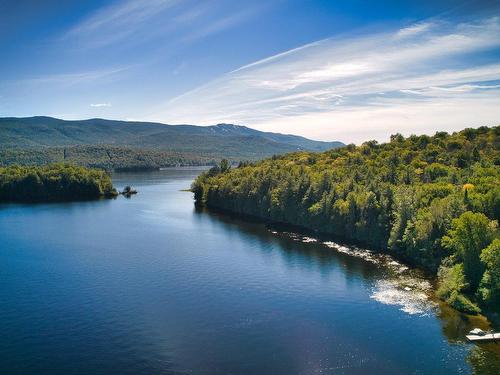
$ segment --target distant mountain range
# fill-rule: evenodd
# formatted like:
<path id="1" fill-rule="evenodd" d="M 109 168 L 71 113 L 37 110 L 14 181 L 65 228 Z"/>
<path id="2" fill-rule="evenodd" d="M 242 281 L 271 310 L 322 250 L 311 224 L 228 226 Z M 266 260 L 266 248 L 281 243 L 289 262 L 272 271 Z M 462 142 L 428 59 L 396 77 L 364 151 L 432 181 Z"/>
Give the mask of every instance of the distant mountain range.
<path id="1" fill-rule="evenodd" d="M 26 118 L 0 118 L 0 164 L 41 164 L 56 161 L 67 161 L 85 165 L 104 167 L 110 169 L 151 168 L 182 164 L 202 164 L 213 163 L 222 158 L 227 158 L 233 161 L 246 160 L 254 160 L 272 155 L 304 150 L 311 151 L 320 151 L 343 146 L 342 142 L 321 142 L 298 136 L 258 131 L 247 127 L 230 124 L 221 124 L 210 126 L 180 125 L 167 125 L 159 123 L 121 121 L 96 119 L 69 121 L 48 117 L 30 117 Z"/>

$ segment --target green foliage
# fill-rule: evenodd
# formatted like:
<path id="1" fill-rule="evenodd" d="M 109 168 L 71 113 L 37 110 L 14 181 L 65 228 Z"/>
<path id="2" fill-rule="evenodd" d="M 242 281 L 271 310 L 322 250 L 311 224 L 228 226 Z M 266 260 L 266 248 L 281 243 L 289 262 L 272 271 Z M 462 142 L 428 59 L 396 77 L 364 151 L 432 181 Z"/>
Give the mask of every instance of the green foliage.
<path id="1" fill-rule="evenodd" d="M 220 163 L 220 169 L 221 173 L 225 173 L 229 171 L 231 167 L 231 166 L 228 160 L 226 159 L 222 159 Z"/>
<path id="2" fill-rule="evenodd" d="M 486 270 L 483 275 L 479 291 L 480 296 L 485 304 L 492 306 L 500 306 L 500 239 L 496 238 L 488 247 L 483 250 L 480 257 L 482 262 L 486 265 Z"/>
<path id="3" fill-rule="evenodd" d="M 500 217 L 500 127 L 481 127 L 451 134 L 441 132 L 432 137 L 392 135 L 390 143 L 366 142 L 360 146 L 351 145 L 321 153 L 301 152 L 278 156 L 248 165 L 244 164 L 225 173 L 204 173 L 192 184 L 198 204 L 255 216 L 268 220 L 296 225 L 329 234 L 343 240 L 362 244 L 391 253 L 400 258 L 436 272 L 443 258 L 453 255 L 456 262 L 462 263 L 466 287 L 462 292 L 474 297 L 486 266 L 479 259 L 481 252 L 498 234 L 493 225 Z M 452 299 L 457 306 L 470 307 L 458 291 Z"/>
<path id="4" fill-rule="evenodd" d="M 54 164 L 42 167 L 22 167 L 18 166 L 4 167 L 0 167 L 0 202 L 23 201 L 51 201 L 60 200 L 93 199 L 103 196 L 112 196 L 116 195 L 116 191 L 113 187 L 109 174 L 101 170 L 93 169 L 62 164 Z"/>
<path id="5" fill-rule="evenodd" d="M 446 299 L 450 297 L 453 292 L 459 293 L 468 287 L 465 277 L 463 269 L 463 264 L 458 263 L 451 266 L 442 265 L 439 269 L 438 275 L 440 284 L 436 294 L 441 298 Z"/>
<path id="6" fill-rule="evenodd" d="M 458 218 L 452 221 L 452 227 L 442 241 L 445 248 L 451 249 L 454 253 L 458 255 L 464 266 L 464 272 L 472 291 L 477 289 L 485 268 L 480 259 L 481 252 L 492 240 L 495 233 L 496 222 L 489 220 L 483 213 L 474 213 L 469 211 L 464 213 Z"/>
<path id="7" fill-rule="evenodd" d="M 101 145 L 99 146 L 87 146 L 55 147 L 20 149 L 0 149 L 0 165 L 6 166 L 17 165 L 35 166 L 56 163 L 66 163 L 93 168 L 120 171 L 150 169 L 156 169 L 164 167 L 183 166 L 214 165 L 219 157 L 202 156 L 194 153 L 154 150 Z"/>
<path id="8" fill-rule="evenodd" d="M 459 263 L 451 266 L 442 265 L 439 270 L 438 274 L 439 280 L 439 287 L 437 293 L 439 297 L 458 310 L 472 314 L 480 313 L 480 309 L 463 294 L 463 291 L 469 287 L 465 277 L 463 264 Z"/>
<path id="9" fill-rule="evenodd" d="M 471 314 L 476 314 L 481 312 L 480 308 L 464 295 L 457 292 L 458 291 L 453 291 L 449 297 L 445 301 L 450 305 L 456 309 L 463 312 Z"/>

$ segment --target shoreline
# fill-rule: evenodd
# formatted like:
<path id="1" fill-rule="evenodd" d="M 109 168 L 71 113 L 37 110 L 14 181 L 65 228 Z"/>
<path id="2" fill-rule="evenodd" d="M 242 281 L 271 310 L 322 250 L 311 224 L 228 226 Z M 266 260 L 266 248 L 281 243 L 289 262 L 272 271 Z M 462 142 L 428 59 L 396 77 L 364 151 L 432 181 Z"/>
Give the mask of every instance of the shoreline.
<path id="1" fill-rule="evenodd" d="M 417 272 L 430 283 L 430 299 L 439 306 L 443 306 L 454 311 L 461 316 L 471 321 L 479 321 L 484 318 L 490 326 L 495 329 L 500 329 L 500 316 L 494 312 L 483 310 L 477 314 L 469 314 L 456 309 L 437 296 L 437 276 L 427 270 L 409 262 L 403 257 L 398 257 L 396 254 L 378 249 L 373 249 L 365 244 L 359 242 L 347 241 L 324 232 L 316 231 L 306 227 L 264 219 L 258 216 L 240 213 L 208 205 L 205 205 L 195 202 L 196 208 L 212 214 L 220 214 L 235 219 L 263 225 L 274 234 L 289 234 L 298 235 L 308 239 L 312 239 L 315 241 L 303 241 L 301 242 L 320 244 L 331 249 L 333 248 L 327 245 L 328 241 L 333 244 L 353 250 L 351 253 L 334 249 L 337 253 L 341 253 L 350 256 L 369 262 L 365 257 L 355 253 L 356 250 L 367 251 L 376 256 L 389 258 L 405 267 L 411 272 Z M 376 263 L 379 267 L 383 264 Z"/>

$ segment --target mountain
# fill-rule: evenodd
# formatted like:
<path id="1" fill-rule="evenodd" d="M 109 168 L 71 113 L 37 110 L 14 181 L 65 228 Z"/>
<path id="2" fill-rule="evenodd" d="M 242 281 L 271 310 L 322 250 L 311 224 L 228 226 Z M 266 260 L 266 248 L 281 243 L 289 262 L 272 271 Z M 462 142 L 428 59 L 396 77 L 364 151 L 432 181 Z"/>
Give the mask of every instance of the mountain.
<path id="1" fill-rule="evenodd" d="M 155 167 L 179 164 L 203 164 L 214 162 L 222 158 L 227 158 L 233 161 L 258 159 L 275 154 L 280 154 L 303 150 L 320 151 L 343 146 L 342 142 L 324 142 L 311 140 L 299 136 L 257 131 L 244 126 L 229 124 L 221 124 L 210 126 L 180 125 L 169 125 L 158 123 L 121 121 L 98 119 L 71 121 L 42 116 L 25 118 L 0 118 L 0 164 L 42 164 L 53 161 L 69 161 L 88 166 L 101 166 L 107 168 Z"/>

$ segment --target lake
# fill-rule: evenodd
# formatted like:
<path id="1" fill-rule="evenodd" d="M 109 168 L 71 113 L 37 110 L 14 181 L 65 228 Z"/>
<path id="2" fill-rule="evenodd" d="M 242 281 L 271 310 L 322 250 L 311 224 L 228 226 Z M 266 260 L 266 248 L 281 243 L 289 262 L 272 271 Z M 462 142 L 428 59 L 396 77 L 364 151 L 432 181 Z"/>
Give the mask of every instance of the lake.
<path id="1" fill-rule="evenodd" d="M 0 213 L 0 374 L 410 374 L 496 373 L 500 365 L 500 344 L 477 346 L 465 343 L 464 334 L 474 326 L 488 328 L 488 322 L 480 317 L 469 319 L 440 304 L 432 297 L 431 284 L 425 277 L 388 258 L 363 250 L 343 246 L 326 239 L 319 239 L 231 216 L 194 208 L 192 193 L 185 191 L 201 169 L 178 168 L 154 172 L 114 174 L 114 183 L 119 188 L 132 184 L 140 193 L 130 198 L 69 203 L 1 205 Z"/>

